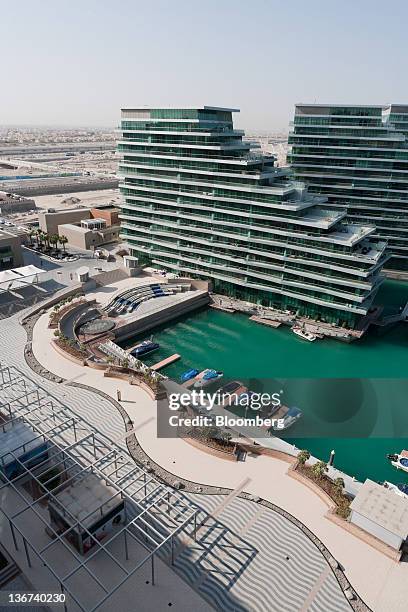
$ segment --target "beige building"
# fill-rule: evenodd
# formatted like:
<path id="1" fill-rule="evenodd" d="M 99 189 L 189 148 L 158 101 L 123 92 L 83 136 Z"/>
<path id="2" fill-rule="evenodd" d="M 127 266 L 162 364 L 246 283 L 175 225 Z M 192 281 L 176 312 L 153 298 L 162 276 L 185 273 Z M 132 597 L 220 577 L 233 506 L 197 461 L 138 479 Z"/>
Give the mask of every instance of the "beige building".
<path id="1" fill-rule="evenodd" d="M 106 226 L 115 226 L 120 224 L 118 219 L 119 209 L 112 205 L 103 205 L 90 208 L 83 207 L 77 208 L 70 208 L 62 210 L 58 210 L 50 208 L 46 211 L 39 212 L 38 216 L 40 229 L 47 234 L 58 234 L 58 226 L 65 224 L 79 224 L 85 220 L 103 220 Z"/>
<path id="2" fill-rule="evenodd" d="M 82 220 L 91 218 L 91 210 L 88 208 L 70 208 L 72 209 L 61 210 L 49 209 L 46 211 L 39 212 L 38 217 L 40 229 L 44 232 L 51 235 L 54 234 L 58 234 L 58 226 L 65 224 L 71 224 L 80 223 Z"/>
<path id="3" fill-rule="evenodd" d="M 0 229 L 0 270 L 8 269 L 23 266 L 23 257 L 21 245 L 22 235 L 17 235 Z"/>
<path id="4" fill-rule="evenodd" d="M 119 226 L 113 226 L 109 227 L 103 226 L 100 222 L 100 226 L 94 229 L 92 223 L 91 227 L 87 227 L 87 221 L 83 220 L 80 224 L 63 224 L 58 226 L 57 232 L 60 236 L 63 235 L 68 239 L 68 246 L 75 247 L 84 250 L 92 250 L 102 245 L 117 241 L 119 236 Z"/>

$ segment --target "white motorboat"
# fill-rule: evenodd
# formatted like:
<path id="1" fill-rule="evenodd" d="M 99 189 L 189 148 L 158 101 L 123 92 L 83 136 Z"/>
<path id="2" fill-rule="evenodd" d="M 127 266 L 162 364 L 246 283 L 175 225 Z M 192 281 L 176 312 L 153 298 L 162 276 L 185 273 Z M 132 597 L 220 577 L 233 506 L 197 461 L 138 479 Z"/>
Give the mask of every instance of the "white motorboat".
<path id="1" fill-rule="evenodd" d="M 301 338 L 310 342 L 316 341 L 317 337 L 317 336 L 310 332 L 298 326 L 293 326 L 292 329 L 293 333 L 294 333 Z"/>
<path id="2" fill-rule="evenodd" d="M 387 457 L 391 462 L 391 465 L 406 472 L 408 472 L 408 452 L 407 450 L 403 450 L 398 454 L 388 454 Z"/>
<path id="3" fill-rule="evenodd" d="M 398 495 L 402 497 L 404 497 L 408 499 L 408 485 L 406 484 L 402 484 L 396 485 L 388 481 L 385 481 L 382 483 L 384 487 L 392 491 Z"/>

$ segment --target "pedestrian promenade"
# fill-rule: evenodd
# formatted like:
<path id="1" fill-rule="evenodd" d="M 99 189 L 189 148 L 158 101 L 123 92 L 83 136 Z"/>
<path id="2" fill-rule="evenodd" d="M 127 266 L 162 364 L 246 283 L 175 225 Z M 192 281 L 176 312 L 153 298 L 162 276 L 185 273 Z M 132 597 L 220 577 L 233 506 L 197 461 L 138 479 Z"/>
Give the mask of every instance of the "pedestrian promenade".
<path id="1" fill-rule="evenodd" d="M 408 564 L 398 564 L 350 533 L 326 518 L 327 508 L 325 502 L 312 491 L 287 475 L 288 465 L 285 461 L 264 456 L 248 456 L 247 461 L 233 463 L 205 453 L 179 439 L 157 439 L 156 424 L 157 417 L 156 404 L 142 390 L 123 381 L 107 378 L 99 371 L 81 367 L 67 360 L 51 349 L 52 330 L 47 329 L 47 314 L 43 314 L 34 328 L 32 348 L 35 356 L 43 367 L 61 377 L 99 389 L 113 398 L 121 391 L 121 404 L 133 421 L 138 441 L 153 461 L 178 477 L 200 483 L 233 489 L 248 477 L 247 492 L 270 501 L 296 517 L 318 537 L 345 569 L 346 576 L 364 601 L 376 612 L 405 612 L 408 598 Z M 109 402 L 89 391 L 51 383 L 29 372 L 51 388 L 52 392 L 68 398 L 73 408 L 106 430 L 108 434 L 117 437 L 123 434 L 123 421 Z M 19 326 L 16 317 L 2 322 L 4 339 L 0 351 L 3 358 L 15 365 L 21 366 L 24 345 L 26 340 L 24 330 Z"/>

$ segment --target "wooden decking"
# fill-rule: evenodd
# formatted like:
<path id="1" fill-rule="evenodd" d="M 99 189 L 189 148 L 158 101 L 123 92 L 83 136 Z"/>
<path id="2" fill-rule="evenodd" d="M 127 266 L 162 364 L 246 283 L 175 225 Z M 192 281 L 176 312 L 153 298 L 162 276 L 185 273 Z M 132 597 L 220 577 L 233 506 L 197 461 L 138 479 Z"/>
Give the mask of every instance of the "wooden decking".
<path id="1" fill-rule="evenodd" d="M 181 356 L 178 354 L 173 354 L 167 358 L 149 367 L 153 370 L 157 371 L 165 367 L 178 360 Z"/>
<path id="2" fill-rule="evenodd" d="M 275 328 L 277 328 L 281 326 L 282 322 L 270 319 L 265 319 L 261 317 L 254 315 L 250 317 L 250 320 L 254 321 L 260 324 L 261 324 Z"/>

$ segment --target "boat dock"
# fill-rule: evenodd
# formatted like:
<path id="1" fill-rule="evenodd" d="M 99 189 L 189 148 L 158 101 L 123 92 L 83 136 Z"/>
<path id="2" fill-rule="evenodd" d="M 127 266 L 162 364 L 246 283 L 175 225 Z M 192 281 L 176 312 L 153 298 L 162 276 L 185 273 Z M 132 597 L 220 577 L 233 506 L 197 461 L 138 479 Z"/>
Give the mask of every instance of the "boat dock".
<path id="1" fill-rule="evenodd" d="M 193 386 L 195 382 L 196 382 L 201 379 L 205 371 L 204 369 L 203 371 L 199 372 L 196 376 L 182 383 L 182 386 L 186 388 L 189 388 Z"/>
<path id="2" fill-rule="evenodd" d="M 151 370 L 157 371 L 167 366 L 180 359 L 181 356 L 178 354 L 174 354 L 157 363 L 151 366 L 150 367 Z"/>
<path id="3" fill-rule="evenodd" d="M 279 321 L 271 319 L 267 319 L 254 315 L 250 317 L 250 320 L 254 321 L 260 324 L 261 324 L 275 328 L 279 328 L 281 326 L 282 322 L 283 321 Z"/>
<path id="4" fill-rule="evenodd" d="M 188 389 L 193 386 L 194 383 L 198 380 L 196 375 L 196 377 L 193 378 L 188 380 L 188 381 L 182 383 L 182 386 Z"/>
<path id="5" fill-rule="evenodd" d="M 235 313 L 236 311 L 234 308 L 220 305 L 218 304 L 213 303 L 209 305 L 211 306 L 210 307 L 214 309 L 230 313 Z"/>

